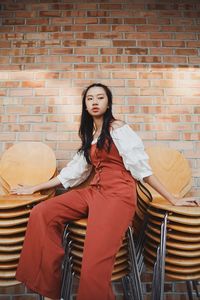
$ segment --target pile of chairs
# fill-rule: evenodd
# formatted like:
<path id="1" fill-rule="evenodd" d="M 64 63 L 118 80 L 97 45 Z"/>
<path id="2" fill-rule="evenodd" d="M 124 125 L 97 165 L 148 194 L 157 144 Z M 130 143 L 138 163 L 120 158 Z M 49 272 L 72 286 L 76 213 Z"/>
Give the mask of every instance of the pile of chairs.
<path id="1" fill-rule="evenodd" d="M 192 288 L 195 287 L 197 295 L 199 296 L 196 281 L 200 279 L 200 207 L 193 207 L 175 206 L 152 191 L 153 201 L 149 203 L 148 214 L 148 223 L 146 231 L 146 239 L 144 256 L 146 264 L 154 270 L 154 275 L 152 287 L 152 300 L 162 300 L 164 296 L 164 287 L 165 273 L 171 280 L 178 281 L 186 281 L 189 299 L 193 299 L 193 292 Z M 177 151 L 163 147 L 152 147 L 147 151 L 150 157 L 150 162 L 155 169 L 156 175 L 173 194 L 183 198 L 191 188 L 191 172 L 188 163 L 185 159 L 182 154 Z"/>
<path id="2" fill-rule="evenodd" d="M 0 286 L 10 286 L 20 283 L 14 279 L 23 243 L 31 208 L 36 204 L 44 200 L 51 198 L 55 193 L 55 189 L 47 190 L 42 193 L 35 193 L 31 195 L 16 195 L 10 194 L 10 189 L 20 184 L 23 185 L 35 185 L 46 181 L 56 175 L 56 159 L 53 151 L 46 144 L 39 142 L 22 142 L 14 145 L 4 152 L 0 161 Z"/>

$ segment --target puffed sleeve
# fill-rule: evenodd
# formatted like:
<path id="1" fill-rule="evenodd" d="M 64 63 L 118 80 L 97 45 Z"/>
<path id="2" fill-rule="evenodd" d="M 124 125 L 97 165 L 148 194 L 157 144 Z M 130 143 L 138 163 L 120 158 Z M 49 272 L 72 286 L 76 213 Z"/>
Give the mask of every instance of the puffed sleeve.
<path id="1" fill-rule="evenodd" d="M 118 150 L 120 155 L 121 155 L 126 169 L 130 171 L 133 177 L 137 180 L 141 181 L 146 177 L 152 175 L 152 171 L 150 165 L 148 164 L 148 160 L 149 158 L 146 152 L 145 152 L 143 143 L 141 139 L 131 128 L 128 124 L 126 124 L 118 128 L 111 130 L 111 135 L 112 139 Z"/>
<path id="2" fill-rule="evenodd" d="M 83 153 L 78 152 L 74 155 L 72 159 L 67 165 L 67 166 L 62 169 L 57 177 L 64 187 L 67 188 L 71 187 L 76 186 L 83 182 L 88 178 L 90 174 L 92 169 L 92 165 L 89 165 L 86 160 Z"/>

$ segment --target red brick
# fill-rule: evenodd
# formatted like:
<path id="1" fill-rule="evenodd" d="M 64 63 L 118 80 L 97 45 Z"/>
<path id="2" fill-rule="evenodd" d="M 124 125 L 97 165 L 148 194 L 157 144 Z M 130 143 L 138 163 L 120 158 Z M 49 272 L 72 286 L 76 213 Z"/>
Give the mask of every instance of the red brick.
<path id="1" fill-rule="evenodd" d="M 87 44 L 88 47 L 109 47 L 111 46 L 111 42 L 110 40 L 106 40 L 105 38 L 105 40 L 101 39 L 102 40 L 88 40 L 86 44 Z"/>
<path id="2" fill-rule="evenodd" d="M 97 55 L 98 53 L 98 49 L 96 48 L 78 48 L 74 49 L 74 54 L 79 55 Z"/>
<path id="3" fill-rule="evenodd" d="M 37 30 L 37 26 L 32 26 L 28 25 L 30 26 L 15 26 L 15 30 L 18 32 L 23 32 L 21 33 L 30 32 L 36 32 Z"/>
<path id="4" fill-rule="evenodd" d="M 146 48 L 125 48 L 125 54 L 132 55 L 141 55 L 148 54 L 148 49 Z"/>
<path id="5" fill-rule="evenodd" d="M 194 64 L 198 64 L 199 66 L 200 61 L 200 57 L 198 56 L 196 57 L 189 57 L 189 63 Z"/>
<path id="6" fill-rule="evenodd" d="M 35 61 L 35 57 L 28 57 L 22 56 L 24 57 L 12 57 L 12 63 L 18 63 L 22 64 L 23 62 L 23 64 L 30 63 L 34 63 Z"/>
<path id="7" fill-rule="evenodd" d="M 41 49 L 43 48 L 38 49 L 34 48 L 33 49 L 29 48 L 30 49 L 25 49 L 24 51 L 25 55 L 46 55 L 48 54 L 48 50 L 46 49 Z"/>
<path id="8" fill-rule="evenodd" d="M 45 86 L 45 82 L 43 81 L 23 81 L 22 83 L 22 87 L 27 88 L 34 88 L 43 87 Z"/>
<path id="9" fill-rule="evenodd" d="M 25 19 L 17 19 L 11 18 L 13 19 L 5 19 L 2 21 L 2 25 L 24 25 L 25 23 Z"/>
<path id="10" fill-rule="evenodd" d="M 49 49 L 50 54 L 58 54 L 62 55 L 63 54 L 73 54 L 73 49 L 71 48 L 52 48 L 54 49 Z M 82 50 L 84 50 L 83 48 Z"/>
<path id="11" fill-rule="evenodd" d="M 38 29 L 39 32 L 54 32 L 61 31 L 61 26 L 39 26 Z"/>
<path id="12" fill-rule="evenodd" d="M 119 48 L 101 48 L 100 51 L 101 54 L 104 55 L 110 55 L 108 54 L 112 55 L 116 55 L 121 54 L 123 53 L 123 49 Z"/>
<path id="13" fill-rule="evenodd" d="M 3 64 L 8 64 L 9 62 L 9 57 L 0 57 L 0 63 Z"/>
<path id="14" fill-rule="evenodd" d="M 65 18 L 59 17 L 61 18 L 58 17 L 54 17 L 56 18 L 52 18 L 52 24 L 59 25 L 72 24 L 73 23 L 73 19 L 71 18 Z"/>
<path id="15" fill-rule="evenodd" d="M 122 8 L 122 4 L 117 4 L 112 3 L 108 4 L 100 4 L 100 9 L 107 10 L 121 10 Z"/>
<path id="16" fill-rule="evenodd" d="M 144 63 L 160 63 L 161 61 L 161 57 L 155 56 L 140 56 L 139 58 L 138 56 L 138 61 Z"/>
<path id="17" fill-rule="evenodd" d="M 68 16 L 73 17 L 83 17 L 87 16 L 87 12 L 82 10 L 83 11 L 78 10 L 80 11 L 74 11 L 70 10 L 72 11 L 63 11 L 62 16 L 65 17 L 70 17 Z"/>
<path id="18" fill-rule="evenodd" d="M 103 24 L 122 24 L 123 23 L 123 19 L 121 18 L 100 18 L 100 22 L 98 23 Z"/>
<path id="19" fill-rule="evenodd" d="M 54 56 L 47 55 L 45 56 L 40 56 L 36 57 L 36 62 L 39 63 L 56 63 L 60 62 L 60 56 L 58 56 L 54 55 Z"/>
<path id="20" fill-rule="evenodd" d="M 163 62 L 166 63 L 171 63 L 178 64 L 187 63 L 187 59 L 186 57 L 176 56 L 167 56 L 163 57 Z"/>
<path id="21" fill-rule="evenodd" d="M 175 51 L 175 55 L 188 55 L 189 56 L 194 55 L 198 55 L 198 49 L 176 49 Z"/>
<path id="22" fill-rule="evenodd" d="M 72 31 L 70 32 L 85 31 L 86 30 L 86 26 L 84 25 L 66 25 L 68 26 L 63 26 L 63 31 Z"/>
<path id="23" fill-rule="evenodd" d="M 150 39 L 159 39 L 161 40 L 172 39 L 172 33 L 165 33 L 158 32 L 154 33 L 150 33 Z"/>
<path id="24" fill-rule="evenodd" d="M 105 11 L 101 10 L 103 11 L 97 10 L 90 10 L 92 11 L 87 11 L 87 16 L 90 17 L 104 17 L 109 16 L 109 12 L 107 11 Z"/>
<path id="25" fill-rule="evenodd" d="M 82 32 L 80 33 L 75 33 L 75 37 L 78 39 L 91 39 L 98 38 L 98 35 L 96 33 L 90 32 Z"/>
<path id="26" fill-rule="evenodd" d="M 127 40 L 123 41 L 125 40 L 113 40 L 113 46 L 116 47 L 135 47 L 136 45 L 136 41 Z"/>
<path id="27" fill-rule="evenodd" d="M 173 55 L 173 49 L 167 48 L 151 48 L 150 50 L 150 54 L 153 55 Z"/>
<path id="28" fill-rule="evenodd" d="M 119 25 L 113 25 L 112 27 L 112 31 L 123 32 L 123 33 L 126 32 L 131 32 L 135 31 L 135 27 L 130 25 L 121 24 Z"/>
<path id="29" fill-rule="evenodd" d="M 101 24 L 102 25 L 88 25 L 87 28 L 90 33 L 90 31 L 93 32 L 106 32 L 104 31 L 108 32 L 110 31 L 110 27 L 109 25 L 105 25 Z"/>
<path id="30" fill-rule="evenodd" d="M 61 17 L 62 12 L 57 10 L 53 11 L 53 10 L 49 11 L 40 11 L 39 14 L 40 17 Z"/>
<path id="31" fill-rule="evenodd" d="M 63 44 L 65 47 L 82 47 L 86 46 L 86 41 L 80 40 L 73 40 L 69 41 L 64 41 Z"/>
<path id="32" fill-rule="evenodd" d="M 136 31 L 141 32 L 150 32 L 148 33 L 154 32 L 158 32 L 160 27 L 161 26 L 153 25 L 136 25 Z"/>
<path id="33" fill-rule="evenodd" d="M 138 41 L 137 44 L 138 46 L 143 47 L 160 47 L 161 45 L 161 41 L 156 41 L 148 40 L 150 41 L 146 40 L 148 41 Z"/>
<path id="34" fill-rule="evenodd" d="M 98 4 L 94 3 L 89 3 L 91 2 L 87 3 L 84 3 L 85 2 L 81 3 L 77 3 L 75 6 L 75 9 L 80 10 L 78 9 L 83 10 L 81 9 L 86 10 L 84 9 L 91 11 L 89 10 L 94 10 L 98 9 Z"/>
<path id="35" fill-rule="evenodd" d="M 76 24 L 98 24 L 98 18 L 91 17 L 89 18 L 86 17 L 82 18 L 76 18 L 75 21 Z"/>
<path id="36" fill-rule="evenodd" d="M 146 18 L 125 18 L 124 21 L 125 24 L 146 24 Z"/>
<path id="37" fill-rule="evenodd" d="M 87 57 L 87 62 L 90 63 L 109 63 L 111 62 L 111 58 L 114 63 L 115 61 L 115 60 L 109 56 L 89 56 L 91 57 Z M 122 59 L 121 56 L 118 58 Z"/>
<path id="38" fill-rule="evenodd" d="M 52 4 L 50 5 L 50 9 L 55 10 L 73 10 L 74 7 L 73 4 L 58 3 L 54 4 Z"/>
<path id="39" fill-rule="evenodd" d="M 49 23 L 49 22 L 48 18 L 29 18 L 31 19 L 26 19 L 26 24 L 29 25 L 36 25 L 34 24 L 41 25 L 48 25 Z"/>
<path id="40" fill-rule="evenodd" d="M 162 43 L 164 47 L 185 47 L 185 42 L 183 41 L 179 41 L 173 40 L 175 41 L 163 41 Z"/>

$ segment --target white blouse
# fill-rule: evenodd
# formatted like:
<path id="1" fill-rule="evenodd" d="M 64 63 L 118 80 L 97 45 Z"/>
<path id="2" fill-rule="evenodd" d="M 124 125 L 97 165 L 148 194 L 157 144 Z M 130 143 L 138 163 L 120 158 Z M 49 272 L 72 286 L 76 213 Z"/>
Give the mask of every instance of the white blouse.
<path id="1" fill-rule="evenodd" d="M 152 175 L 152 170 L 148 163 L 148 156 L 145 151 L 143 143 L 141 139 L 131 128 L 128 124 L 126 124 L 116 129 L 112 129 L 110 133 L 114 143 L 118 150 L 121 157 L 122 157 L 125 168 L 130 171 L 133 177 L 137 180 L 142 181 L 146 177 Z M 93 166 L 88 164 L 83 154 L 84 153 L 76 153 L 70 162 L 62 169 L 60 173 L 57 177 L 64 187 L 67 188 L 79 185 L 88 178 L 90 174 Z M 98 140 L 94 140 L 93 143 L 97 141 Z"/>

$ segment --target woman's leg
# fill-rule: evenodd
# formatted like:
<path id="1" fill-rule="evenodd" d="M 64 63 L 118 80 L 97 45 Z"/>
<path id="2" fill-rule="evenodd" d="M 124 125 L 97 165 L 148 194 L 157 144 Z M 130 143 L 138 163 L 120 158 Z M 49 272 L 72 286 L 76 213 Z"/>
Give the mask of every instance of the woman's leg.
<path id="1" fill-rule="evenodd" d="M 134 200 L 133 190 L 130 195 L 123 194 L 121 198 L 114 196 L 105 197 L 99 193 L 96 194 L 89 203 L 89 212 L 86 237 L 84 248 L 80 281 L 77 300 L 113 300 L 115 299 L 110 282 L 116 254 L 121 245 L 124 234 L 131 223 L 135 212 L 135 198 Z"/>
<path id="2" fill-rule="evenodd" d="M 61 265 L 64 253 L 62 245 L 62 236 L 65 223 L 71 220 L 79 219 L 82 217 L 87 215 L 88 209 L 87 202 L 84 200 L 87 193 L 82 190 L 74 190 L 45 201 L 35 206 L 31 211 L 25 238 L 16 275 L 16 279 L 26 284 L 31 289 L 42 295 L 55 299 L 60 299 L 61 281 Z"/>

